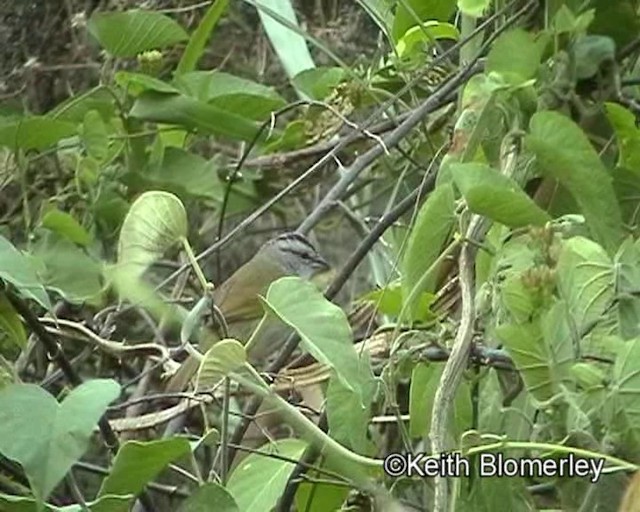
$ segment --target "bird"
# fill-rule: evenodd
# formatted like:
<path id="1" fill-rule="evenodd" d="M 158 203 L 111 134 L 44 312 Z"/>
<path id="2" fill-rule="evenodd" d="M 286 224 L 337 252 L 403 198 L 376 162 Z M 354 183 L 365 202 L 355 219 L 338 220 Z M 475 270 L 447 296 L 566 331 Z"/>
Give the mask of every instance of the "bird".
<path id="1" fill-rule="evenodd" d="M 327 275 L 331 268 L 327 261 L 321 256 L 307 237 L 298 232 L 288 232 L 271 239 L 263 244 L 251 259 L 239 268 L 225 281 L 213 291 L 213 301 L 221 313 L 228 328 L 227 336 L 246 342 L 249 336 L 265 313 L 258 297 L 265 295 L 269 285 L 281 277 L 296 276 L 310 281 L 321 275 Z M 286 340 L 287 327 L 274 321 L 263 328 L 257 345 L 252 348 L 250 355 L 251 360 L 264 359 L 278 350 L 282 342 Z M 170 379 L 166 387 L 167 392 L 179 392 L 184 390 L 198 369 L 198 360 L 190 355 Z M 200 335 L 199 348 L 201 352 L 206 352 L 222 335 L 207 327 Z"/>

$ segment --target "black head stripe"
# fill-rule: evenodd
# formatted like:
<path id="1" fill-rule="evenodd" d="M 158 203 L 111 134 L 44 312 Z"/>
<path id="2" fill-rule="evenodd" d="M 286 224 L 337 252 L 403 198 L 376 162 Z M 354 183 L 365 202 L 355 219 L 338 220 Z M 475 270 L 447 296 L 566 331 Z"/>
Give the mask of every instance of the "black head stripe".
<path id="1" fill-rule="evenodd" d="M 272 248 L 276 245 L 278 251 L 294 256 L 299 260 L 304 261 L 315 267 L 329 268 L 329 264 L 320 256 L 311 242 L 302 234 L 295 232 L 288 232 L 268 241 L 262 248 Z"/>

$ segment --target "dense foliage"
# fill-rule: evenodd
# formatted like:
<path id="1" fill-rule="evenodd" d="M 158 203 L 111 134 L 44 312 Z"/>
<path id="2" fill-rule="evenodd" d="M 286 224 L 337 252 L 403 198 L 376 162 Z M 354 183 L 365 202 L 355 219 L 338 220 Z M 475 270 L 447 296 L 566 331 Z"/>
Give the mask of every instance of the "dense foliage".
<path id="1" fill-rule="evenodd" d="M 277 0 L 216 1 L 170 9 L 115 6 L 74 16 L 74 37 L 98 74 L 68 86 L 65 99 L 40 111 L 20 92 L 5 95 L 0 115 L 0 510 L 301 510 L 631 510 L 640 484 L 630 478 L 640 462 L 640 166 L 640 6 L 637 1 L 371 0 L 314 2 L 318 25 L 305 26 L 291 3 Z M 334 268 L 323 290 L 296 276 L 278 278 L 260 297 L 264 318 L 248 336 L 227 337 L 202 350 L 201 337 L 227 326 L 214 300 L 216 288 L 271 234 L 294 229 L 311 237 Z M 211 62 L 210 51 L 248 11 L 263 44 L 255 44 L 254 73 L 233 66 L 235 52 L 253 53 L 251 38 L 237 38 L 224 61 Z M 347 16 L 377 43 L 337 53 L 320 25 L 348 28 Z M 252 352 L 268 322 L 286 325 L 287 339 L 257 361 Z M 199 360 L 198 373 L 184 392 L 166 387 L 188 354 Z M 508 460 L 515 469 L 507 475 L 490 474 L 486 461 Z M 45 64 L 34 58 L 23 63 L 24 77 L 35 76 Z M 259 72 L 261 58 L 277 64 L 277 71 Z M 436 472 L 424 474 L 429 462 L 440 463 Z"/>

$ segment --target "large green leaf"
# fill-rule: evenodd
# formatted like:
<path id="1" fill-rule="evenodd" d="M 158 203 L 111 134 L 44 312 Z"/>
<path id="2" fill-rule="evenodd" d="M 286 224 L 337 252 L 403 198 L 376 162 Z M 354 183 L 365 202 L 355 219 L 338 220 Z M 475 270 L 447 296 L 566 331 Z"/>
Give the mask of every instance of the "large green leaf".
<path id="1" fill-rule="evenodd" d="M 189 498 L 183 502 L 177 512 L 209 512 L 215 505 L 215 510 L 221 512 L 240 512 L 238 506 L 229 491 L 217 483 L 213 482 L 209 482 L 197 488 L 194 492 L 190 494 Z"/>
<path id="2" fill-rule="evenodd" d="M 238 341 L 234 339 L 224 339 L 219 342 L 214 344 L 205 354 L 200 364 L 197 375 L 196 382 L 196 389 L 201 390 L 206 390 L 211 389 L 218 385 L 222 379 L 231 373 L 241 368 L 247 362 L 247 356 L 244 346 Z"/>
<path id="3" fill-rule="evenodd" d="M 614 1 L 606 0 L 594 0 L 588 4 L 595 7 L 595 17 L 593 22 L 590 27 L 590 32 L 598 34 L 606 35 L 614 39 L 616 44 L 619 49 L 630 43 L 636 38 L 640 28 L 640 18 L 638 15 L 638 6 L 636 0 L 618 0 Z"/>
<path id="4" fill-rule="evenodd" d="M 62 139 L 69 137 L 76 134 L 77 128 L 76 124 L 47 117 L 37 116 L 32 116 L 6 122 L 0 122 L 0 145 L 14 149 L 33 150 L 41 150 L 53 145 Z"/>
<path id="5" fill-rule="evenodd" d="M 338 67 L 317 67 L 317 68 L 306 70 L 295 76 L 292 82 L 296 88 L 311 98 L 320 101 L 327 97 L 347 76 L 347 72 L 343 69 Z"/>
<path id="6" fill-rule="evenodd" d="M 114 460 L 111 472 L 103 482 L 99 492 L 99 496 L 114 495 L 138 494 L 148 482 L 152 480 L 170 463 L 177 459 L 190 453 L 190 446 L 188 440 L 182 437 L 174 437 L 172 438 L 146 442 L 128 441 L 120 448 Z"/>
<path id="7" fill-rule="evenodd" d="M 368 357 L 364 354 L 360 355 L 355 350 L 350 326 L 346 315 L 342 309 L 326 299 L 313 284 L 298 277 L 284 277 L 271 284 L 263 303 L 267 310 L 293 329 L 300 335 L 303 347 L 319 361 L 333 368 L 346 387 L 356 393 L 359 398 L 361 408 L 366 408 L 371 402 L 375 388 L 375 382 Z"/>
<path id="8" fill-rule="evenodd" d="M 491 47 L 487 60 L 486 71 L 500 73 L 509 82 L 516 85 L 535 77 L 539 66 L 543 47 L 535 42 L 532 34 L 521 29 L 516 29 L 502 34 Z"/>
<path id="9" fill-rule="evenodd" d="M 563 302 L 559 302 L 539 319 L 530 322 L 518 324 L 504 324 L 496 327 L 496 335 L 502 341 L 521 374 L 528 391 L 538 402 L 545 402 L 553 398 L 560 390 L 562 385 L 570 380 L 570 369 L 573 362 L 573 348 L 570 330 L 566 318 L 566 310 Z"/>
<path id="10" fill-rule="evenodd" d="M 611 38 L 603 36 L 586 35 L 577 39 L 574 44 L 572 49 L 575 66 L 575 76 L 577 80 L 583 80 L 595 78 L 598 72 L 605 66 L 612 64 L 615 58 L 615 43 Z"/>
<path id="11" fill-rule="evenodd" d="M 120 394 L 120 387 L 115 381 L 98 379 L 86 382 L 72 391 L 60 405 L 51 395 L 38 386 L 30 384 L 19 384 L 8 386 L 0 390 L 0 452 L 6 457 L 20 463 L 27 475 L 33 491 L 38 500 L 45 500 L 64 477 L 73 464 L 80 458 L 88 447 L 95 425 L 108 406 Z"/>
<path id="12" fill-rule="evenodd" d="M 100 113 L 96 110 L 90 110 L 85 114 L 81 128 L 80 135 L 88 155 L 99 162 L 103 162 L 109 155 L 109 148 L 108 129 Z"/>
<path id="13" fill-rule="evenodd" d="M 149 191 L 141 195 L 132 205 L 123 223 L 118 244 L 118 264 L 123 265 L 135 270 L 138 275 L 142 274 L 148 266 L 158 259 L 170 248 L 186 238 L 188 228 L 186 212 L 182 203 L 175 195 L 166 192 L 156 191 Z"/>
<path id="14" fill-rule="evenodd" d="M 614 370 L 614 384 L 613 389 L 617 404 L 624 413 L 628 419 L 629 424 L 637 431 L 640 419 L 640 339 L 636 339 L 625 342 L 622 349 L 617 355 Z"/>
<path id="15" fill-rule="evenodd" d="M 0 279 L 12 284 L 23 295 L 34 300 L 47 309 L 51 309 L 51 304 L 48 296 L 39 278 L 31 261 L 20 253 L 7 239 L 0 235 Z"/>
<path id="16" fill-rule="evenodd" d="M 308 512 L 325 512 L 329 510 L 334 511 L 340 510 L 346 499 L 349 493 L 349 489 L 340 484 L 323 483 L 323 485 L 317 485 L 317 483 L 311 481 L 301 483 L 296 494 L 296 502 L 297 510 Z M 314 475 L 311 472 L 306 474 Z"/>
<path id="17" fill-rule="evenodd" d="M 84 247 L 88 246 L 92 241 L 92 237 L 80 223 L 70 214 L 54 208 L 46 211 L 42 218 L 42 226 L 62 236 L 75 243 Z"/>
<path id="18" fill-rule="evenodd" d="M 45 503 L 43 509 L 39 508 L 40 504 L 34 499 L 27 497 L 0 494 L 0 509 L 4 512 L 40 512 L 43 510 L 47 512 L 85 512 L 89 510 L 92 512 L 128 512 L 132 506 L 133 497 L 129 496 L 106 496 L 86 503 L 86 507 L 80 504 L 63 506 L 60 507 Z"/>
<path id="19" fill-rule="evenodd" d="M 252 0 L 248 3 L 255 5 L 266 33 L 280 60 L 288 77 L 291 79 L 301 72 L 315 67 L 314 63 L 304 38 L 301 34 L 288 27 L 285 23 L 293 27 L 299 28 L 298 22 L 294 9 L 290 0 Z"/>
<path id="20" fill-rule="evenodd" d="M 455 9 L 456 5 L 455 0 L 408 0 L 398 3 L 393 22 L 392 35 L 396 44 L 402 36 L 412 27 L 418 25 L 422 22 L 427 20 L 448 21 Z"/>
<path id="21" fill-rule="evenodd" d="M 483 164 L 469 163 L 465 164 L 452 164 L 450 168 L 454 180 L 465 199 L 469 208 L 473 212 L 487 217 L 510 227 L 523 227 L 529 225 L 543 225 L 552 219 L 547 213 L 536 205 L 534 201 L 510 178 Z"/>
<path id="22" fill-rule="evenodd" d="M 595 323 L 602 319 L 605 312 L 611 305 L 615 295 L 615 276 L 613 263 L 603 248 L 594 242 L 582 237 L 574 237 L 564 243 L 557 265 L 558 287 L 561 295 L 566 302 L 578 335 L 582 334 L 593 327 Z"/>
<path id="23" fill-rule="evenodd" d="M 420 313 L 417 309 L 422 292 L 432 292 L 435 286 L 437 274 L 437 268 L 431 269 L 441 253 L 442 246 L 450 235 L 455 219 L 454 211 L 455 207 L 454 192 L 452 186 L 447 183 L 437 187 L 427 199 L 418 212 L 415 223 L 408 238 L 402 266 L 402 284 L 403 302 L 413 318 Z M 426 275 L 430 268 L 430 273 Z"/>
<path id="24" fill-rule="evenodd" d="M 458 30 L 453 24 L 435 21 L 427 21 L 411 28 L 399 39 L 396 45 L 396 51 L 399 58 L 415 55 L 422 59 L 424 58 L 424 45 L 428 45 L 440 39 L 449 39 L 455 41 L 459 39 L 460 35 Z"/>
<path id="25" fill-rule="evenodd" d="M 207 43 L 215 27 L 229 4 L 229 0 L 216 0 L 211 5 L 207 11 L 202 17 L 198 26 L 191 36 L 176 69 L 176 75 L 180 75 L 195 70 L 198 61 L 204 52 Z"/>
<path id="26" fill-rule="evenodd" d="M 272 112 L 284 107 L 286 102 L 273 88 L 220 71 L 195 71 L 178 76 L 174 82 L 184 93 L 206 103 L 247 119 L 260 120 L 267 120 Z"/>
<path id="27" fill-rule="evenodd" d="M 494 476 L 478 478 L 477 483 L 472 486 L 465 486 L 470 492 L 465 496 L 465 491 L 460 499 L 460 510 L 470 511 L 509 510 L 518 511 L 535 510 L 536 506 L 530 492 L 527 488 L 527 480 L 519 475 L 507 477 L 499 476 Z M 511 453 L 507 452 L 503 456 L 511 458 Z"/>
<path id="28" fill-rule="evenodd" d="M 75 123 L 82 123 L 87 113 L 93 110 L 97 111 L 105 122 L 114 117 L 116 108 L 115 103 L 115 99 L 106 86 L 98 86 L 80 95 L 74 96 L 59 104 L 52 110 L 48 114 L 48 118 Z"/>
<path id="29" fill-rule="evenodd" d="M 199 155 L 179 148 L 166 147 L 161 161 L 141 171 L 135 170 L 125 176 L 126 184 L 136 189 L 147 189 L 152 188 L 173 193 L 182 198 L 205 198 L 218 202 L 222 200 L 224 192 L 224 186 L 218 177 L 219 165 L 215 159 L 207 160 Z"/>
<path id="30" fill-rule="evenodd" d="M 270 452 L 292 460 L 298 460 L 306 448 L 306 443 L 296 439 L 284 439 L 266 445 L 259 450 L 263 453 L 252 453 L 238 465 L 231 475 L 227 484 L 227 489 L 234 498 L 241 512 L 261 512 L 273 509 L 285 488 L 288 479 L 295 466 L 293 463 L 269 457 Z"/>
<path id="31" fill-rule="evenodd" d="M 122 12 L 94 12 L 88 23 L 88 30 L 98 41 L 103 48 L 116 57 L 133 57 L 144 51 L 164 48 L 188 39 L 188 35 L 181 26 L 167 16 L 155 11 L 130 10 Z"/>
<path id="32" fill-rule="evenodd" d="M 180 126 L 192 130 L 197 130 L 204 133 L 225 136 L 235 139 L 247 141 L 252 141 L 258 132 L 259 126 L 255 121 L 238 115 L 230 111 L 181 94 L 165 94 L 154 92 L 144 92 L 138 97 L 129 114 L 133 117 L 146 121 Z"/>
<path id="33" fill-rule="evenodd" d="M 372 302 L 380 313 L 398 318 L 401 314 L 403 305 L 403 292 L 401 283 L 398 280 L 390 283 L 386 287 L 375 289 L 365 295 L 360 299 Z M 415 304 L 415 310 L 412 319 L 417 322 L 421 322 L 436 319 L 436 314 L 430 308 L 436 299 L 436 295 L 432 293 L 424 292 L 417 297 Z"/>
<path id="34" fill-rule="evenodd" d="M 614 253 L 622 239 L 622 229 L 621 214 L 613 189 L 611 177 L 600 160 L 596 152 L 583 132 L 574 122 L 558 113 L 548 111 L 535 113 L 530 124 L 530 134 L 526 139 L 528 147 L 536 154 L 540 169 L 558 180 L 571 194 L 579 206 L 595 239 L 604 246 L 610 254 Z"/>
<path id="35" fill-rule="evenodd" d="M 627 169 L 637 175 L 640 174 L 640 130 L 636 125 L 636 119 L 633 113 L 618 103 L 606 103 L 606 114 L 616 133 L 619 154 L 618 165 Z"/>
<path id="36" fill-rule="evenodd" d="M 49 289 L 58 292 L 63 298 L 71 303 L 78 304 L 86 302 L 93 304 L 99 303 L 103 289 L 102 265 L 70 241 L 64 238 L 49 234 L 50 236 L 43 236 L 33 248 L 34 256 L 39 259 L 43 267 L 41 276 L 43 284 Z"/>
<path id="37" fill-rule="evenodd" d="M 614 259 L 613 266 L 615 270 L 615 285 L 617 297 L 617 309 L 620 335 L 624 340 L 640 337 L 640 299 L 635 292 L 640 289 L 640 267 L 638 263 L 640 259 L 640 242 L 634 242 L 631 236 L 624 241 Z"/>
<path id="38" fill-rule="evenodd" d="M 356 452 L 365 455 L 370 455 L 374 453 L 375 447 L 367 435 L 369 423 L 371 418 L 371 410 L 369 406 L 361 407 L 361 397 L 351 389 L 345 386 L 344 382 L 333 374 L 330 380 L 326 395 L 326 406 L 329 429 L 331 437 Z M 365 369 L 364 365 L 360 365 L 361 371 Z"/>

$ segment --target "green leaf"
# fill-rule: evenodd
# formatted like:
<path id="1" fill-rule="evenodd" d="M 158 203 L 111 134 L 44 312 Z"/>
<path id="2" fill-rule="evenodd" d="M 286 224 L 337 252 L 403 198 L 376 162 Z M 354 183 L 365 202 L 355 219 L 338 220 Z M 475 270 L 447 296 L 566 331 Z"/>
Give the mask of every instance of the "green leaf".
<path id="1" fill-rule="evenodd" d="M 179 325 L 180 321 L 180 316 L 177 308 L 171 306 L 164 302 L 160 296 L 155 292 L 153 288 L 140 278 L 139 267 L 132 265 L 116 266 L 105 266 L 103 270 L 103 275 L 107 281 L 111 283 L 118 292 L 121 299 L 129 301 L 133 305 L 146 309 L 158 320 L 163 319 L 166 321 L 174 322 Z"/>
<path id="2" fill-rule="evenodd" d="M 595 18 L 590 27 L 590 33 L 605 35 L 613 38 L 618 48 L 622 48 L 633 41 L 637 36 L 640 31 L 640 19 L 637 13 L 637 5 L 635 0 L 617 0 L 613 2 L 609 0 L 594 0 L 587 5 L 595 7 Z"/>
<path id="3" fill-rule="evenodd" d="M 214 482 L 209 482 L 199 487 L 191 493 L 188 499 L 183 502 L 177 512 L 210 512 L 214 505 L 216 512 L 239 512 L 239 508 L 232 496 L 224 487 Z"/>
<path id="4" fill-rule="evenodd" d="M 267 120 L 272 112 L 285 106 L 286 102 L 274 89 L 252 81 L 226 73 L 218 71 L 195 71 L 177 77 L 175 83 L 185 94 L 213 106 L 247 119 L 258 120 Z"/>
<path id="5" fill-rule="evenodd" d="M 590 9 L 585 11 L 576 17 L 570 9 L 564 4 L 560 6 L 553 19 L 552 26 L 555 34 L 572 33 L 579 35 L 583 35 L 593 21 L 595 16 L 595 9 Z"/>
<path id="6" fill-rule="evenodd" d="M 455 221 L 455 201 L 453 187 L 447 183 L 437 187 L 427 199 L 418 212 L 415 223 L 409 235 L 402 265 L 402 283 L 403 301 L 408 308 L 412 318 L 416 318 L 418 301 L 422 292 L 433 292 L 436 282 L 437 268 L 431 268 L 441 254 L 442 247 L 449 237 Z"/>
<path id="7" fill-rule="evenodd" d="M 573 49 L 575 64 L 575 72 L 577 80 L 583 80 L 595 77 L 601 67 L 607 63 L 613 63 L 615 58 L 615 42 L 610 38 L 605 36 L 593 35 L 586 35 L 579 38 L 575 43 Z"/>
<path id="8" fill-rule="evenodd" d="M 268 453 L 274 453 L 292 460 L 298 460 L 302 455 L 307 445 L 302 441 L 295 439 L 284 439 L 266 445 L 260 450 L 263 454 L 255 453 L 251 454 L 239 464 L 230 476 L 227 485 L 227 490 L 234 497 L 240 511 L 245 512 L 259 512 L 272 510 L 281 496 L 289 477 L 295 466 L 293 463 L 269 457 Z"/>
<path id="9" fill-rule="evenodd" d="M 103 271 L 101 263 L 90 256 L 84 251 L 68 240 L 52 233 L 47 236 L 42 237 L 34 247 L 34 257 L 38 258 L 43 267 L 41 278 L 44 285 L 49 289 L 58 293 L 66 300 L 73 304 L 81 304 L 85 302 L 98 305 L 102 297 L 103 287 Z"/>
<path id="10" fill-rule="evenodd" d="M 178 94 L 163 94 L 155 92 L 143 92 L 135 102 L 128 115 L 144 121 L 176 125 L 192 130 L 197 130 L 207 134 L 211 134 L 229 137 L 233 139 L 252 141 L 258 133 L 259 126 L 256 122 L 214 105 L 209 104 L 187 96 Z"/>
<path id="11" fill-rule="evenodd" d="M 12 284 L 24 296 L 34 300 L 47 310 L 51 310 L 51 304 L 48 296 L 31 262 L 16 249 L 7 239 L 0 235 L 0 279 Z"/>
<path id="12" fill-rule="evenodd" d="M 70 137 L 76 134 L 76 124 L 40 116 L 31 116 L 8 122 L 0 123 L 0 145 L 14 149 L 33 150 L 41 150 L 53 145 L 62 139 Z"/>
<path id="13" fill-rule="evenodd" d="M 333 368 L 346 387 L 356 393 L 360 400 L 360 406 L 365 409 L 371 402 L 375 388 L 375 382 L 368 358 L 365 354 L 359 355 L 354 348 L 351 330 L 348 320 L 343 310 L 326 299 L 313 284 L 298 277 L 284 277 L 270 284 L 266 298 L 261 301 L 267 310 L 293 329 L 300 335 L 303 347 L 313 355 L 315 359 Z"/>
<path id="14" fill-rule="evenodd" d="M 7 298 L 5 293 L 0 292 L 0 332 L 3 331 L 12 343 L 21 348 L 25 348 L 27 344 L 27 338 L 21 318 L 15 310 Z"/>
<path id="15" fill-rule="evenodd" d="M 515 181 L 486 165 L 474 163 L 460 164 L 452 163 L 450 167 L 453 179 L 464 197 L 470 210 L 474 212 L 511 227 L 524 227 L 530 225 L 543 225 L 552 219 L 547 213 L 536 205 L 534 201 L 519 187 Z"/>
<path id="16" fill-rule="evenodd" d="M 533 117 L 530 124 L 530 134 L 526 140 L 527 146 L 536 154 L 540 169 L 558 180 L 571 194 L 579 206 L 595 239 L 604 246 L 609 253 L 613 254 L 621 242 L 622 236 L 621 215 L 612 185 L 612 179 L 585 135 L 575 123 L 566 117 L 556 112 L 538 112 Z"/>
<path id="17" fill-rule="evenodd" d="M 296 15 L 290 0 L 253 0 L 252 4 L 256 6 L 263 27 L 286 72 L 287 76 L 291 79 L 301 72 L 316 67 L 309 51 L 304 37 L 284 24 L 283 21 L 294 27 L 299 28 Z"/>
<path id="18" fill-rule="evenodd" d="M 501 297 L 504 305 L 515 321 L 519 323 L 528 321 L 534 314 L 539 306 L 537 298 L 530 288 L 523 283 L 523 273 L 519 272 L 513 272 L 508 275 L 501 286 Z"/>
<path id="19" fill-rule="evenodd" d="M 302 482 L 300 485 L 296 494 L 296 510 L 308 512 L 317 512 L 336 511 L 340 510 L 349 494 L 349 489 L 341 485 L 333 485 L 329 482 L 318 485 L 314 482 Z M 312 478 L 313 472 L 309 472 L 308 475 Z"/>
<path id="20" fill-rule="evenodd" d="M 120 394 L 120 386 L 113 380 L 96 379 L 85 383 L 70 392 L 60 405 L 54 397 L 34 384 L 16 384 L 0 389 L 0 453 L 21 464 L 27 475 L 33 491 L 38 500 L 45 500 L 64 477 L 73 464 L 81 457 L 89 446 L 94 427 L 109 405 Z"/>
<path id="21" fill-rule="evenodd" d="M 484 14 L 491 4 L 491 0 L 458 0 L 457 3 L 459 10 L 464 14 L 475 18 L 480 17 Z"/>
<path id="22" fill-rule="evenodd" d="M 142 171 L 135 171 L 125 176 L 126 183 L 136 189 L 147 189 L 151 188 L 171 192 L 184 199 L 191 198 L 202 198 L 212 200 L 216 202 L 221 202 L 224 194 L 224 185 L 218 178 L 219 165 L 216 159 L 207 160 L 196 154 L 179 148 L 166 147 L 161 162 Z"/>
<path id="23" fill-rule="evenodd" d="M 243 367 L 247 360 L 247 355 L 244 346 L 238 341 L 234 339 L 224 339 L 213 345 L 205 354 L 199 366 L 196 379 L 196 390 L 206 390 L 211 389 L 218 385 L 222 379 L 231 373 Z"/>
<path id="24" fill-rule="evenodd" d="M 527 481 L 519 475 L 507 478 L 494 476 L 485 477 L 477 479 L 477 485 L 469 486 L 470 494 L 460 499 L 460 509 L 468 511 L 509 510 L 519 511 L 530 510 L 535 510 L 535 503 L 527 487 Z M 505 458 L 511 456 L 510 451 L 503 454 Z"/>
<path id="25" fill-rule="evenodd" d="M 434 21 L 428 21 L 411 28 L 401 37 L 396 45 L 396 51 L 399 57 L 405 56 L 417 51 L 422 53 L 422 44 L 430 45 L 439 39 L 450 39 L 454 41 L 458 40 L 460 36 L 458 29 L 453 24 Z"/>
<path id="26" fill-rule="evenodd" d="M 413 368 L 411 380 L 409 399 L 410 425 L 410 435 L 414 438 L 422 438 L 428 435 L 432 418 L 433 401 L 444 367 L 443 365 L 419 363 Z M 468 429 L 471 424 L 471 408 L 469 388 L 466 383 L 462 382 L 456 393 L 452 415 L 456 429 L 456 436 Z"/>
<path id="27" fill-rule="evenodd" d="M 351 389 L 346 387 L 342 381 L 333 374 L 330 380 L 326 394 L 326 406 L 329 429 L 331 437 L 356 452 L 365 455 L 372 455 L 375 451 L 375 446 L 367 436 L 369 423 L 371 416 L 371 409 L 369 405 L 362 407 L 361 398 Z M 365 365 L 360 365 L 362 370 Z"/>
<path id="28" fill-rule="evenodd" d="M 498 339 L 502 341 L 521 374 L 528 391 L 538 402 L 545 402 L 553 398 L 570 379 L 569 372 L 574 359 L 571 330 L 568 325 L 566 307 L 563 302 L 558 302 L 540 317 L 532 322 L 517 324 L 504 324 L 497 327 L 496 332 Z"/>
<path id="29" fill-rule="evenodd" d="M 635 292 L 640 289 L 640 268 L 637 263 L 640 259 L 640 244 L 629 237 L 624 241 L 614 259 L 613 267 L 615 271 L 615 278 L 617 298 L 617 308 L 621 337 L 626 340 L 640 336 L 640 301 Z"/>
<path id="30" fill-rule="evenodd" d="M 40 508 L 38 502 L 32 498 L 0 494 L 0 509 L 4 512 L 39 512 L 43 510 L 47 512 L 86 512 L 87 509 L 93 512 L 128 512 L 132 506 L 133 497 L 127 496 L 108 496 L 86 503 L 87 507 L 80 505 L 72 505 L 59 507 L 46 503 L 44 505 L 44 509 Z"/>
<path id="31" fill-rule="evenodd" d="M 327 97 L 348 75 L 344 69 L 337 67 L 318 67 L 316 68 L 302 71 L 293 78 L 292 82 L 295 87 L 311 98 L 320 101 Z"/>
<path id="32" fill-rule="evenodd" d="M 118 264 L 125 265 L 135 270 L 138 275 L 142 274 L 149 266 L 158 259 L 171 247 L 186 238 L 188 229 L 186 212 L 182 203 L 175 195 L 166 192 L 156 191 L 149 191 L 141 195 L 132 205 L 123 223 L 118 244 Z"/>
<path id="33" fill-rule="evenodd" d="M 579 362 L 572 365 L 570 370 L 577 383 L 586 390 L 596 387 L 605 385 L 606 377 L 604 372 L 593 363 L 587 363 Z"/>
<path id="34" fill-rule="evenodd" d="M 401 314 L 402 308 L 403 290 L 400 282 L 394 281 L 385 287 L 380 289 L 373 290 L 362 297 L 362 300 L 367 300 L 373 302 L 377 310 L 384 315 L 389 315 L 397 318 Z M 416 300 L 415 313 L 412 319 L 418 322 L 433 320 L 437 316 L 429 309 L 435 300 L 436 296 L 432 293 L 423 292 Z"/>
<path id="35" fill-rule="evenodd" d="M 393 22 L 392 33 L 393 39 L 397 43 L 402 36 L 411 28 L 427 20 L 433 20 L 447 22 L 455 10 L 456 5 L 455 0 L 407 0 L 398 3 Z"/>
<path id="36" fill-rule="evenodd" d="M 100 162 L 105 161 L 109 153 L 109 149 L 108 130 L 99 112 L 95 110 L 89 110 L 85 116 L 80 131 L 80 135 L 88 155 Z"/>
<path id="37" fill-rule="evenodd" d="M 191 36 L 176 69 L 176 76 L 195 70 L 198 61 L 202 55 L 214 29 L 229 4 L 229 0 L 216 0 L 208 9 L 200 21 L 196 29 Z"/>
<path id="38" fill-rule="evenodd" d="M 628 419 L 629 424 L 637 432 L 640 419 L 640 339 L 635 339 L 624 343 L 621 351 L 617 355 L 613 373 L 613 388 L 616 404 Z"/>
<path id="39" fill-rule="evenodd" d="M 578 335 L 582 335 L 592 328 L 596 322 L 602 320 L 605 312 L 610 306 L 615 296 L 615 276 L 613 263 L 603 248 L 596 243 L 583 237 L 575 237 L 566 241 L 562 248 L 557 265 L 558 287 L 561 296 L 566 302 Z"/>
<path id="40" fill-rule="evenodd" d="M 615 131 L 618 144 L 619 157 L 618 161 L 618 165 L 632 172 L 637 175 L 640 174 L 640 129 L 637 128 L 635 115 L 630 111 L 618 103 L 607 102 L 605 105 L 607 117 Z"/>
<path id="41" fill-rule="evenodd" d="M 131 494 L 138 495 L 145 485 L 152 480 L 170 463 L 177 459 L 190 453 L 190 447 L 187 439 L 179 437 L 146 442 L 128 441 L 121 447 L 116 455 L 110 473 L 102 484 L 98 496 Z"/>
<path id="42" fill-rule="evenodd" d="M 496 335 L 505 346 L 509 354 L 513 360 L 525 383 L 527 389 L 538 401 L 543 402 L 551 399 L 555 393 L 554 385 L 541 332 L 537 323 L 525 323 L 521 324 L 503 324 L 496 328 Z"/>
<path id="43" fill-rule="evenodd" d="M 123 12 L 94 12 L 88 23 L 88 30 L 98 41 L 102 47 L 112 55 L 118 57 L 133 57 L 142 52 L 167 47 L 188 39 L 188 35 L 181 26 L 167 16 L 155 11 L 131 10 Z"/>
<path id="44" fill-rule="evenodd" d="M 175 94 L 179 93 L 179 89 L 173 85 L 157 78 L 146 74 L 124 71 L 117 71 L 114 76 L 115 82 L 121 87 L 126 90 L 129 95 L 137 97 L 146 91 L 151 91 L 161 93 Z"/>
<path id="45" fill-rule="evenodd" d="M 528 32 L 521 29 L 515 29 L 501 35 L 491 47 L 487 60 L 486 71 L 500 73 L 511 84 L 517 85 L 535 77 L 540 63 L 542 47 L 536 43 L 532 35 Z"/>
<path id="46" fill-rule="evenodd" d="M 87 113 L 93 110 L 98 111 L 105 123 L 115 116 L 115 100 L 113 96 L 106 87 L 102 85 L 89 90 L 83 94 L 73 96 L 67 100 L 59 104 L 52 110 L 48 114 L 48 118 L 60 121 L 65 121 L 75 123 L 82 123 Z"/>
<path id="47" fill-rule="evenodd" d="M 41 220 L 42 226 L 56 233 L 81 246 L 85 247 L 91 244 L 93 240 L 90 234 L 76 221 L 74 217 L 67 213 L 54 208 L 46 211 Z"/>

